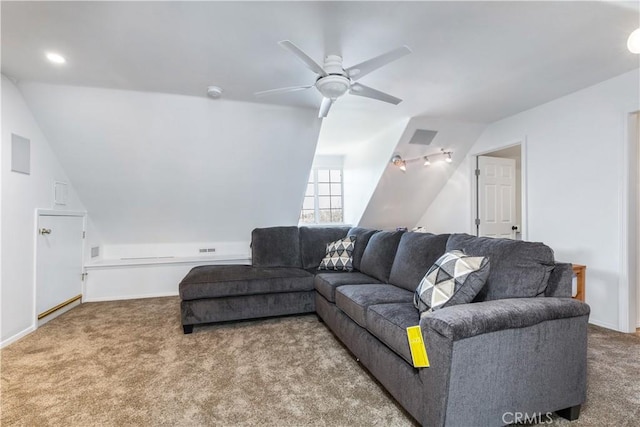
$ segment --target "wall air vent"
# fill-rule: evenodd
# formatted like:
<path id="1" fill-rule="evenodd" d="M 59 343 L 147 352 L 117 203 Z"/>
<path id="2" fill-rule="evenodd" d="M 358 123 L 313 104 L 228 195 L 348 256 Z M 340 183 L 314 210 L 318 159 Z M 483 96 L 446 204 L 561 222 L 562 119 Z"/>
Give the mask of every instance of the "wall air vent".
<path id="1" fill-rule="evenodd" d="M 414 133 L 408 144 L 426 145 L 430 145 L 437 133 L 437 131 L 421 129 L 417 129 Z"/>

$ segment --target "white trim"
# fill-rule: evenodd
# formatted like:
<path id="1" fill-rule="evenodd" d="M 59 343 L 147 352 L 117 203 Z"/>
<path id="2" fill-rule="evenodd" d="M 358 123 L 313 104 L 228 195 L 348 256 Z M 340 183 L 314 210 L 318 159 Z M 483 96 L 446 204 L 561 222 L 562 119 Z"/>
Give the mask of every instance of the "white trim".
<path id="1" fill-rule="evenodd" d="M 637 143 L 639 131 L 638 118 L 640 112 L 627 113 L 624 119 L 625 123 L 625 142 L 621 151 L 620 161 L 623 166 L 621 170 L 621 190 L 619 194 L 620 226 L 619 230 L 620 244 L 620 257 L 618 313 L 618 330 L 623 332 L 632 333 L 640 323 L 638 296 L 639 288 L 638 265 L 637 261 L 639 240 L 638 234 L 640 230 L 639 198 L 638 177 L 640 166 L 640 148 Z"/>
<path id="2" fill-rule="evenodd" d="M 158 257 L 144 258 L 122 259 L 103 259 L 90 262 L 84 265 L 85 270 L 91 270 L 111 268 L 124 268 L 140 266 L 165 265 L 188 264 L 203 264 L 225 262 L 243 262 L 250 263 L 252 259 L 245 254 L 239 254 L 235 255 L 222 255 L 211 257 Z"/>
<path id="3" fill-rule="evenodd" d="M 46 209 L 36 208 L 36 216 L 40 215 L 49 216 L 76 216 L 83 217 L 87 215 L 87 211 L 80 211 L 60 210 Z"/>
<path id="4" fill-rule="evenodd" d="M 477 203 L 477 186 L 476 188 L 477 178 L 474 174 L 477 167 L 477 157 L 519 145 L 520 146 L 521 160 L 521 229 L 520 231 L 522 240 L 528 240 L 529 233 L 528 220 L 528 181 L 527 176 L 528 172 L 527 165 L 527 138 L 526 135 L 521 138 L 507 143 L 503 145 L 498 145 L 491 148 L 469 154 L 471 171 L 471 178 L 470 182 L 471 188 L 471 234 L 475 234 L 477 230 L 475 223 Z"/>
<path id="5" fill-rule="evenodd" d="M 0 349 L 14 342 L 35 331 L 36 328 L 33 324 L 26 329 L 12 336 L 1 342 L 0 343 Z"/>
<path id="6" fill-rule="evenodd" d="M 141 299 L 162 297 L 179 296 L 178 292 L 162 293 L 143 294 L 133 295 L 125 295 L 109 297 L 102 297 L 94 298 L 83 300 L 83 302 L 99 302 L 114 301 L 136 299 Z"/>
<path id="7" fill-rule="evenodd" d="M 597 320 L 589 319 L 589 324 L 595 325 L 601 327 L 612 330 L 617 331 L 618 331 L 617 325 L 606 322 L 599 321 Z"/>

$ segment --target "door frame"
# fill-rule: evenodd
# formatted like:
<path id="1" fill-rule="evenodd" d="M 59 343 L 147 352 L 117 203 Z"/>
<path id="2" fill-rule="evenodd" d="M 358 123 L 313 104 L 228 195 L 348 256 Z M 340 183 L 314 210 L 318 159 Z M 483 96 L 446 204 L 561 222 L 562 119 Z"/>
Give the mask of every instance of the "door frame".
<path id="1" fill-rule="evenodd" d="M 87 222 L 87 211 L 72 211 L 47 209 L 35 208 L 34 223 L 34 235 L 33 239 L 34 245 L 33 268 L 33 281 L 32 285 L 33 295 L 32 308 L 33 328 L 38 329 L 37 296 L 37 284 L 38 276 L 37 272 L 38 258 L 38 228 L 40 216 L 66 216 L 81 217 L 83 222 L 83 230 L 86 234 Z M 86 238 L 82 240 L 82 254 L 80 262 L 83 269 L 84 269 L 85 254 L 86 247 L 85 246 Z M 81 290 L 83 297 L 85 293 L 85 283 L 83 281 Z"/>
<path id="2" fill-rule="evenodd" d="M 477 211 L 477 201 L 478 179 L 475 173 L 477 165 L 477 157 L 488 155 L 496 151 L 520 145 L 521 157 L 521 169 L 520 173 L 521 183 L 521 218 L 520 231 L 522 240 L 528 240 L 528 213 L 527 208 L 528 204 L 527 189 L 527 154 L 526 135 L 521 138 L 499 145 L 492 146 L 491 148 L 469 154 L 470 162 L 470 174 L 471 216 L 470 229 L 475 236 L 477 233 L 477 228 L 475 222 Z"/>
<path id="3" fill-rule="evenodd" d="M 621 193 L 619 198 L 621 215 L 620 228 L 620 274 L 618 307 L 619 307 L 618 329 L 623 332 L 632 333 L 640 326 L 640 265 L 638 265 L 637 258 L 640 254 L 640 185 L 639 181 L 640 169 L 640 111 L 633 111 L 626 115 L 626 139 L 622 152 L 622 161 L 623 165 Z"/>

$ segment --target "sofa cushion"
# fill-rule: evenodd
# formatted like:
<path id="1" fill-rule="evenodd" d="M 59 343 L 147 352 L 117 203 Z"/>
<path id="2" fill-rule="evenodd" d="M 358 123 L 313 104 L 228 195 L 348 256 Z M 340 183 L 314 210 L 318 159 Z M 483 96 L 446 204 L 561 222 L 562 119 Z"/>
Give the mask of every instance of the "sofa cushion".
<path id="1" fill-rule="evenodd" d="M 355 236 L 357 239 L 354 247 L 353 258 L 353 265 L 355 270 L 360 270 L 361 260 L 367 245 L 370 239 L 379 230 L 375 230 L 359 227 L 353 227 L 348 231 L 347 236 Z"/>
<path id="2" fill-rule="evenodd" d="M 360 266 L 360 271 L 381 281 L 388 282 L 391 269 L 399 242 L 405 231 L 382 231 L 374 234 L 370 239 L 363 254 Z"/>
<path id="3" fill-rule="evenodd" d="M 335 297 L 336 306 L 344 312 L 349 317 L 363 328 L 367 328 L 366 319 L 366 312 L 368 307 L 372 305 L 388 303 L 397 303 L 401 302 L 408 303 L 412 303 L 413 293 L 401 288 L 387 284 L 371 284 L 367 285 L 346 285 L 337 287 Z"/>
<path id="4" fill-rule="evenodd" d="M 327 244 L 342 238 L 346 236 L 350 227 L 308 227 L 304 226 L 299 228 L 299 238 L 302 267 L 305 269 L 317 268 L 324 256 L 325 256 Z"/>
<path id="5" fill-rule="evenodd" d="M 299 230 L 297 226 L 286 226 L 282 227 L 257 228 L 252 231 L 252 240 L 251 244 L 252 252 L 252 265 L 256 267 L 302 267 L 299 240 Z"/>
<path id="6" fill-rule="evenodd" d="M 448 306 L 471 303 L 485 284 L 490 270 L 489 260 L 485 257 L 474 257 L 466 255 L 461 251 L 453 251 L 446 253 L 439 258 L 429 270 L 414 292 L 414 304 L 420 313 L 431 312 Z"/>
<path id="7" fill-rule="evenodd" d="M 430 233 L 416 232 L 408 232 L 403 234 L 400 240 L 390 274 L 389 283 L 399 286 L 410 291 L 414 291 L 426 273 L 440 256 L 444 254 L 449 234 L 435 235 Z"/>
<path id="8" fill-rule="evenodd" d="M 283 268 L 260 268 L 244 265 L 218 265 L 216 266 L 200 266 L 192 269 L 179 284 L 179 294 L 182 300 L 193 300 L 198 299 L 275 293 L 313 290 L 313 275 L 301 269 Z"/>
<path id="9" fill-rule="evenodd" d="M 420 320 L 418 310 L 414 307 L 412 303 L 390 303 L 390 304 L 369 305 L 366 316 L 367 330 L 396 353 L 412 365 L 413 363 L 412 357 L 408 341 L 406 328 L 412 326 L 418 325 Z"/>
<path id="10" fill-rule="evenodd" d="M 325 256 L 320 263 L 317 270 L 326 270 L 345 271 L 349 272 L 353 270 L 353 261 L 352 254 L 356 237 L 354 236 L 350 236 L 327 244 Z"/>
<path id="11" fill-rule="evenodd" d="M 337 287 L 345 285 L 374 284 L 380 284 L 381 282 L 360 272 L 320 272 L 315 277 L 314 282 L 315 290 L 330 302 L 335 303 L 335 291 Z"/>
<path id="12" fill-rule="evenodd" d="M 489 258 L 491 266 L 487 282 L 474 301 L 483 301 L 509 298 L 532 297 L 544 295 L 550 274 L 554 266 L 554 258 L 553 251 L 547 246 L 542 243 L 521 241 L 506 239 L 471 236 L 467 234 L 454 234 L 449 237 L 446 250 L 462 250 L 465 254 L 473 256 L 485 256 Z"/>

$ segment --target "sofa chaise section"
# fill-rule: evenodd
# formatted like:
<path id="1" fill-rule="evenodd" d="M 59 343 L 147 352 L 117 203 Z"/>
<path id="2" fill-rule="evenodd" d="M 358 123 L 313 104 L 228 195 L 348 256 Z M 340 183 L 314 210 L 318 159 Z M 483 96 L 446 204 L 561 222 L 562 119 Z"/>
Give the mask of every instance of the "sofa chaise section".
<path id="1" fill-rule="evenodd" d="M 203 266 L 193 268 L 179 284 L 179 293 L 181 300 L 181 318 L 184 334 L 192 333 L 194 325 L 296 314 L 314 313 L 315 309 L 314 273 L 325 254 L 326 244 L 345 236 L 350 229 L 346 227 L 284 227 L 257 228 L 253 230 L 251 243 L 252 257 L 252 265 L 225 265 Z"/>

